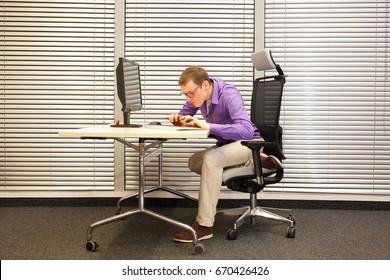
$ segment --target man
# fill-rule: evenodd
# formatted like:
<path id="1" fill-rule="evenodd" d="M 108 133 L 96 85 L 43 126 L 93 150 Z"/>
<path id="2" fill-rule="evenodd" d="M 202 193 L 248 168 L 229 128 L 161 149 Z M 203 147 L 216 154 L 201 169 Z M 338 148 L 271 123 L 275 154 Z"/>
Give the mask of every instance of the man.
<path id="1" fill-rule="evenodd" d="M 207 130 L 218 141 L 215 145 L 192 155 L 189 160 L 189 169 L 201 175 L 198 203 L 198 214 L 193 227 L 197 234 L 198 240 L 210 239 L 213 235 L 213 225 L 222 182 L 222 176 L 224 168 L 244 164 L 252 158 L 251 150 L 240 144 L 241 140 L 261 139 L 259 131 L 250 120 L 241 95 L 238 89 L 218 78 L 210 78 L 208 74 L 203 68 L 193 66 L 188 68 L 182 73 L 178 82 L 182 93 L 186 98 L 186 102 L 178 114 L 171 114 L 168 118 L 172 124 L 180 126 L 192 126 Z M 282 169 L 282 164 L 276 157 L 263 155 L 261 157 L 263 167 L 270 169 Z M 184 231 L 174 235 L 174 240 L 178 242 L 193 242 L 190 231 Z M 199 109 L 205 121 L 200 121 L 194 116 Z"/>

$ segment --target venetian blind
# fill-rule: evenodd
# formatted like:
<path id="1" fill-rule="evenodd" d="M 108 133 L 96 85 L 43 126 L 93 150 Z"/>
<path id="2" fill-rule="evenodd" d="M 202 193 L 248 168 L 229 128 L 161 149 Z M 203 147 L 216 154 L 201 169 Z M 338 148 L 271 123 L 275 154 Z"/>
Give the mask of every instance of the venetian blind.
<path id="1" fill-rule="evenodd" d="M 59 138 L 57 134 L 59 130 L 70 129 L 112 122 L 114 107 L 114 0 L 88 1 L 75 0 L 71 1 L 47 0 L 34 1 L 6 0 L 0 4 L 1 26 L 0 30 L 1 46 L 0 88 L 2 104 L 0 108 L 0 166 L 0 188 L 4 190 L 113 190 L 114 160 L 113 141 L 101 141 Z"/>
<path id="2" fill-rule="evenodd" d="M 158 120 L 164 122 L 165 117 L 180 110 L 185 101 L 184 97 L 180 95 L 180 89 L 177 82 L 182 70 L 191 65 L 196 65 L 205 68 L 211 76 L 217 76 L 234 85 L 240 89 L 248 106 L 251 92 L 253 77 L 253 68 L 250 61 L 250 56 L 254 48 L 254 0 L 249 0 L 205 1 L 207 0 L 187 1 L 164 0 L 152 1 L 134 1 L 126 0 L 126 31 L 125 54 L 127 58 L 138 61 L 141 67 L 144 108 L 142 112 L 133 114 L 134 121 L 148 122 Z M 176 141 L 170 140 L 164 144 L 164 181 L 166 185 L 187 189 L 199 188 L 199 177 L 189 171 L 187 163 L 189 155 L 214 143 L 214 140 L 190 140 Z M 138 175 L 135 153 L 128 149 L 126 160 L 127 188 L 136 186 Z M 154 183 L 157 172 L 156 165 L 151 164 L 147 171 L 147 183 Z"/>
<path id="3" fill-rule="evenodd" d="M 376 0 L 372 1 L 353 0 L 345 1 L 303 1 L 265 0 L 265 46 L 273 51 L 274 57 L 288 75 L 282 108 L 281 124 L 284 128 L 284 149 L 287 159 L 285 163 L 285 177 L 280 189 L 286 191 L 377 195 L 390 193 L 390 137 L 389 50 L 389 1 Z"/>

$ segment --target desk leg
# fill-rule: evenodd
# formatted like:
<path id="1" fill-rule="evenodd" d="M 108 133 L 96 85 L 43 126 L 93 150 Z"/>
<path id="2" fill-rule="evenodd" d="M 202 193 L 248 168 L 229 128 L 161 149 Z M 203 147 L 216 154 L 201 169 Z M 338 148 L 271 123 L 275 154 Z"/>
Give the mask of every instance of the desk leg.
<path id="1" fill-rule="evenodd" d="M 117 214 L 119 214 L 123 213 L 121 209 L 121 205 L 124 200 L 138 196 L 138 205 L 140 210 L 143 211 L 144 207 L 144 196 L 145 192 L 144 187 L 144 165 L 145 165 L 144 161 L 145 151 L 144 152 L 145 146 L 145 140 L 143 139 L 139 139 L 139 144 L 136 150 L 138 151 L 138 164 L 139 176 L 138 189 L 138 193 L 136 193 L 120 198 L 117 203 Z M 122 141 L 120 141 L 126 145 L 127 145 L 127 143 Z M 161 147 L 161 142 L 160 145 Z"/>
<path id="2" fill-rule="evenodd" d="M 138 159 L 139 167 L 139 174 L 138 179 L 139 177 L 138 184 L 139 191 L 138 204 L 140 211 L 144 211 L 144 197 L 145 193 L 144 186 L 144 179 L 145 175 L 144 171 L 145 167 L 145 158 L 144 160 L 145 152 L 145 140 L 140 138 L 139 141 Z"/>
<path id="3" fill-rule="evenodd" d="M 162 142 L 159 143 L 160 153 L 158 157 L 158 187 L 162 187 L 163 185 L 163 147 Z"/>

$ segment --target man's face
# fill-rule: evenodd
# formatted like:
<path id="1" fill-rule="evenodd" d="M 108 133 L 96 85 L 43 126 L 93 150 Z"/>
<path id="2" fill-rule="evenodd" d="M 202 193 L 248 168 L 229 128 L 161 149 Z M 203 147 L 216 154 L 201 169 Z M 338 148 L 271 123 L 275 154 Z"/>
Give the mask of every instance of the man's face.
<path id="1" fill-rule="evenodd" d="M 191 80 L 185 84 L 180 86 L 182 93 L 186 97 L 187 101 L 191 103 L 193 105 L 198 108 L 199 107 L 203 104 L 206 99 L 206 91 L 201 87 L 203 86 L 199 85 L 196 84 Z"/>

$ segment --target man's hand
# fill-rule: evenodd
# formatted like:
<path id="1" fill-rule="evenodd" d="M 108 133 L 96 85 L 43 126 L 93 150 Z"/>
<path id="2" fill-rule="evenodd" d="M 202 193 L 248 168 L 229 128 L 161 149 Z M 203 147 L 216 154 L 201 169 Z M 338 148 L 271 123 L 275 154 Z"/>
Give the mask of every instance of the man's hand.
<path id="1" fill-rule="evenodd" d="M 182 121 L 180 120 L 182 116 L 178 115 L 180 114 L 175 113 L 174 114 L 170 114 L 167 118 L 173 125 L 178 126 L 186 126 L 185 121 Z"/>
<path id="2" fill-rule="evenodd" d="M 210 124 L 207 124 L 209 123 L 199 121 L 198 119 L 190 115 L 182 116 L 176 113 L 172 114 L 171 114 L 165 119 L 168 119 L 173 125 L 178 126 L 182 126 L 197 127 L 205 130 L 209 130 L 210 128 Z"/>
<path id="3" fill-rule="evenodd" d="M 180 123 L 184 123 L 185 126 L 196 127 L 198 127 L 205 130 L 209 130 L 210 128 L 210 124 L 207 124 L 209 123 L 199 121 L 198 119 L 192 116 L 186 115 L 188 116 L 184 116 L 180 117 Z"/>

